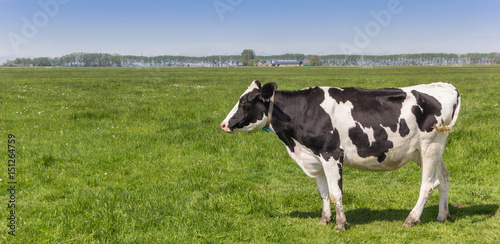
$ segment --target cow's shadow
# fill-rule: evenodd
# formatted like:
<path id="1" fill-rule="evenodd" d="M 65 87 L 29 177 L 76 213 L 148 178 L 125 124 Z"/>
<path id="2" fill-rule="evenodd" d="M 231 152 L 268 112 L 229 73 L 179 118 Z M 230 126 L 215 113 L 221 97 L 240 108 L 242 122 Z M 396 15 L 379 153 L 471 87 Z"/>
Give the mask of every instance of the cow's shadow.
<path id="1" fill-rule="evenodd" d="M 367 208 L 360 208 L 358 209 L 345 211 L 345 213 L 347 220 L 350 224 L 359 225 L 366 224 L 378 221 L 401 221 L 402 224 L 412 209 L 394 209 L 374 210 Z M 479 205 L 468 206 L 456 205 L 449 205 L 449 210 L 451 217 L 446 220 L 452 222 L 468 217 L 472 217 L 476 216 L 481 218 L 474 218 L 473 222 L 481 222 L 494 216 L 499 208 L 499 204 L 483 204 Z M 422 223 L 434 222 L 438 214 L 438 205 L 431 205 L 426 207 L 425 207 L 422 215 L 420 219 L 421 224 Z M 295 211 L 290 213 L 289 216 L 293 218 L 321 218 L 321 210 L 313 212 L 303 212 Z M 334 208 L 332 210 L 333 218 L 335 218 Z"/>

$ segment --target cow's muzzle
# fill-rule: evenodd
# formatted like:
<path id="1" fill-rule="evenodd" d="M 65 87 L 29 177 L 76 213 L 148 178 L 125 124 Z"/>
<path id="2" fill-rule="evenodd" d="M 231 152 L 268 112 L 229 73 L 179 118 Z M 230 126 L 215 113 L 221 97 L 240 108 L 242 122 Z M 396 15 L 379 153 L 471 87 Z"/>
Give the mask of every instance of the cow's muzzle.
<path id="1" fill-rule="evenodd" d="M 225 121 L 224 120 L 221 124 L 221 128 L 224 132 L 228 133 L 232 133 L 233 131 L 230 129 Z"/>

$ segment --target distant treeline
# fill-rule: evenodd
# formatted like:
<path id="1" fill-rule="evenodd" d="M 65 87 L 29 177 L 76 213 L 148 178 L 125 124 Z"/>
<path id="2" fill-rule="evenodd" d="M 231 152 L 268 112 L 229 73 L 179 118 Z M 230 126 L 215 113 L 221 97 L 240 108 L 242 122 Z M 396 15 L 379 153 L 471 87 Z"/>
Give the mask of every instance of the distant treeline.
<path id="1" fill-rule="evenodd" d="M 2 66 L 52 66 L 75 67 L 195 67 L 204 66 L 208 67 L 229 66 L 237 66 L 242 65 L 241 60 L 242 55 L 218 55 L 202 57 L 178 56 L 156 56 L 152 57 L 125 55 L 98 53 L 73 53 L 60 57 L 52 58 L 44 57 L 40 57 L 32 59 L 28 58 L 18 58 L 12 61 L 8 61 Z M 385 66 L 408 65 L 460 65 L 483 64 L 500 64 L 500 53 L 478 53 L 462 54 L 430 53 L 422 54 L 377 55 L 328 55 L 320 56 L 320 61 L 322 66 Z M 285 55 L 261 56 L 256 56 L 260 64 L 270 63 L 274 60 L 296 60 L 303 61 L 308 57 L 303 54 L 283 54 Z"/>

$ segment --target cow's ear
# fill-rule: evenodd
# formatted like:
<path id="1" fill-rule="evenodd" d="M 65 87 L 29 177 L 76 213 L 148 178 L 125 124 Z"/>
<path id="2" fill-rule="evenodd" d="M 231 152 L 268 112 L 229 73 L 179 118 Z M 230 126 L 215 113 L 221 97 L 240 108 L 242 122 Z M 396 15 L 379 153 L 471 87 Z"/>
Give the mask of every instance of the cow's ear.
<path id="1" fill-rule="evenodd" d="M 261 85 L 260 81 L 256 79 L 257 80 L 255 80 L 251 83 L 253 83 L 259 88 L 257 89 L 261 89 Z"/>
<path id="2" fill-rule="evenodd" d="M 271 83 L 267 83 L 262 87 L 261 91 L 261 95 L 262 99 L 267 100 L 271 98 L 271 97 L 274 93 L 277 88 L 277 84 L 273 82 L 269 82 Z"/>

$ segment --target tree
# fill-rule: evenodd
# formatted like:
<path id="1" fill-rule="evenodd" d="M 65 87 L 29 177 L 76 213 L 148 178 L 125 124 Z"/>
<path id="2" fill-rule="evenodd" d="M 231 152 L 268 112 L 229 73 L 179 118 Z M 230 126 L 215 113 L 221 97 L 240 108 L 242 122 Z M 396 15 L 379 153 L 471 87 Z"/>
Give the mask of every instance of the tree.
<path id="1" fill-rule="evenodd" d="M 253 50 L 249 49 L 245 49 L 242 53 L 241 56 L 241 61 L 244 66 L 253 66 L 253 59 L 255 58 L 255 54 Z"/>
<path id="2" fill-rule="evenodd" d="M 307 57 L 310 61 L 310 66 L 320 66 L 322 65 L 322 61 L 320 56 L 318 55 L 308 55 Z"/>
<path id="3" fill-rule="evenodd" d="M 255 58 L 253 60 L 253 66 L 258 66 L 259 64 L 259 59 L 256 55 Z"/>
<path id="4" fill-rule="evenodd" d="M 500 64 L 500 54 L 498 53 L 491 53 L 487 55 L 488 57 L 488 62 L 491 64 L 495 63 L 496 64 Z"/>
<path id="5" fill-rule="evenodd" d="M 13 66 L 12 62 L 9 60 L 7 60 L 3 65 L 3 66 L 8 67 Z"/>
<path id="6" fill-rule="evenodd" d="M 33 63 L 33 61 L 29 58 L 16 58 L 13 62 L 13 64 L 25 66 L 27 66 Z"/>
<path id="7" fill-rule="evenodd" d="M 40 57 L 38 58 L 34 58 L 33 60 L 33 64 L 36 66 L 52 66 L 52 64 L 49 58 L 47 57 Z"/>

